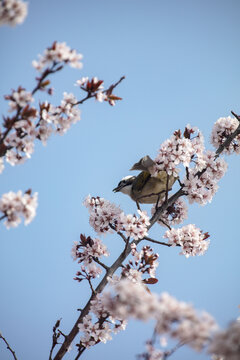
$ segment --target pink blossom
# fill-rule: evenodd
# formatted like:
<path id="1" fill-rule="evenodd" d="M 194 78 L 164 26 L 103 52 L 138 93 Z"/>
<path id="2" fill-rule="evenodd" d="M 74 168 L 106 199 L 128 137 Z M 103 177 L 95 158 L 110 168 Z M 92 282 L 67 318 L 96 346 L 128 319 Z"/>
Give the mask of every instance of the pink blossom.
<path id="1" fill-rule="evenodd" d="M 112 232 L 111 226 L 114 226 L 118 221 L 119 217 L 122 212 L 120 208 L 106 200 L 102 198 L 98 197 L 91 197 L 90 195 L 85 198 L 83 205 L 87 207 L 90 215 L 89 220 L 90 224 L 98 234 L 106 233 L 108 232 Z"/>
<path id="2" fill-rule="evenodd" d="M 160 219 L 158 221 L 159 224 L 163 226 L 171 226 L 182 223 L 183 221 L 187 219 L 188 215 L 188 208 L 185 202 L 182 198 L 178 198 L 175 203 L 167 208 L 161 215 Z M 153 216 L 156 210 L 156 206 L 154 205 L 151 210 Z M 165 200 L 160 201 L 158 205 L 160 207 Z"/>
<path id="3" fill-rule="evenodd" d="M 179 245 L 182 247 L 182 251 L 179 255 L 184 255 L 188 258 L 190 256 L 203 255 L 208 248 L 210 241 L 206 240 L 209 236 L 206 232 L 205 234 L 199 229 L 195 227 L 197 226 L 190 224 L 178 229 L 172 229 L 165 232 L 164 238 L 168 238 L 168 243 L 174 246 Z"/>
<path id="4" fill-rule="evenodd" d="M 14 227 L 18 226 L 21 221 L 21 216 L 25 218 L 24 224 L 27 225 L 32 221 L 36 214 L 36 209 L 38 204 L 37 199 L 38 201 L 38 193 L 34 193 L 32 196 L 30 191 L 26 192 L 23 195 L 21 190 L 16 193 L 12 192 L 4 194 L 0 200 L 0 211 L 6 216 L 6 220 L 4 223 L 7 228 Z"/>
<path id="5" fill-rule="evenodd" d="M 236 321 L 232 323 L 229 326 L 226 330 L 217 332 L 213 337 L 209 346 L 208 351 L 211 355 L 212 354 L 217 357 L 221 357 L 224 360 L 239 360 L 240 358 L 240 321 Z"/>
<path id="6" fill-rule="evenodd" d="M 130 214 L 126 215 L 122 212 L 119 217 L 117 221 L 117 229 L 120 230 L 125 231 L 127 237 L 134 238 L 132 239 L 136 240 L 140 239 L 147 235 L 148 228 L 147 228 L 150 224 L 150 220 L 145 211 L 142 211 L 138 210 L 138 212 L 140 216 L 139 218 L 135 215 Z"/>
<path id="7" fill-rule="evenodd" d="M 227 137 L 231 134 L 237 129 L 239 125 L 239 121 L 235 118 L 229 116 L 227 117 L 222 117 L 217 120 L 214 125 L 212 131 L 210 140 L 214 147 L 217 148 L 221 145 L 223 144 Z M 232 141 L 229 146 L 228 146 L 222 151 L 225 153 L 229 155 L 235 151 L 238 155 L 240 152 L 240 135 L 237 135 Z"/>
<path id="8" fill-rule="evenodd" d="M 28 5 L 27 3 L 20 0 L 4 0 L 0 1 L 0 26 L 3 25 L 7 25 L 14 26 L 23 23 L 27 15 L 28 9 Z"/>
<path id="9" fill-rule="evenodd" d="M 82 68 L 82 64 L 81 61 L 83 57 L 82 54 L 78 54 L 75 49 L 69 49 L 71 48 L 65 44 L 67 43 L 54 42 L 52 46 L 53 47 L 48 48 L 45 50 L 43 55 L 39 55 L 39 61 L 34 60 L 32 63 L 33 67 L 37 70 L 41 72 L 44 68 L 50 64 L 55 63 L 68 63 L 71 67 L 78 68 Z"/>
<path id="10" fill-rule="evenodd" d="M 95 262 L 95 259 L 99 259 L 102 256 L 109 256 L 106 246 L 103 244 L 101 240 L 96 238 L 92 239 L 91 237 L 87 237 L 81 234 L 80 237 L 80 242 L 74 242 L 74 244 L 71 253 L 74 260 L 78 260 L 78 262 L 83 264 L 81 268 L 82 271 L 77 273 L 78 278 L 77 276 L 76 280 L 80 281 L 88 276 L 95 278 L 99 276 L 101 272 L 101 268 L 98 267 Z"/>

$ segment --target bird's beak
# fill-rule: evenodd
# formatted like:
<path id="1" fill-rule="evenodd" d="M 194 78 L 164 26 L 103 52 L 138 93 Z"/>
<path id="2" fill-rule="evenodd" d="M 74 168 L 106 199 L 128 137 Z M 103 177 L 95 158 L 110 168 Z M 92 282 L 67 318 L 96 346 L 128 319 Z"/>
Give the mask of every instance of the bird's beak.
<path id="1" fill-rule="evenodd" d="M 119 191 L 120 191 L 121 187 L 119 186 L 115 188 L 111 191 L 113 191 L 115 193 Z"/>

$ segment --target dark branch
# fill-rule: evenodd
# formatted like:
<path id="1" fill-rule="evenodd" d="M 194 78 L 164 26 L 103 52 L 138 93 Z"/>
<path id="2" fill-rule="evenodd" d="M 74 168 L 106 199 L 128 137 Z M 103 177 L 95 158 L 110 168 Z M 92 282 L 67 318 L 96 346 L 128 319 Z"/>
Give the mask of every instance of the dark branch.
<path id="1" fill-rule="evenodd" d="M 14 360 L 18 360 L 17 359 L 15 352 L 10 346 L 6 339 L 3 337 L 1 333 L 0 334 L 0 339 L 2 339 L 5 343 L 7 347 L 8 350 L 12 353 Z"/>

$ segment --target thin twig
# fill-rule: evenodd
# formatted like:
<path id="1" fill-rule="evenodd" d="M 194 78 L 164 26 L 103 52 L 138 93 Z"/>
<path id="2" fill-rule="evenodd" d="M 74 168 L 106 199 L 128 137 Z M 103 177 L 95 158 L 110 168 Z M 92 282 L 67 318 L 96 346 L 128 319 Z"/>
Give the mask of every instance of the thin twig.
<path id="1" fill-rule="evenodd" d="M 109 267 L 100 261 L 97 257 L 93 257 L 93 260 L 100 265 L 107 271 L 109 268 Z"/>
<path id="2" fill-rule="evenodd" d="M 1 333 L 0 334 L 0 339 L 2 339 L 5 343 L 7 347 L 8 350 L 12 353 L 14 360 L 18 360 L 17 359 L 15 352 L 10 346 L 6 339 L 5 339 Z"/>
<path id="3" fill-rule="evenodd" d="M 154 243 L 165 246 L 170 247 L 172 247 L 172 244 L 170 244 L 156 240 L 153 239 L 147 236 L 146 235 L 143 239 L 148 241 Z M 181 246 L 178 244 L 176 244 L 176 246 Z"/>
<path id="4" fill-rule="evenodd" d="M 117 234 L 123 239 L 126 244 L 127 240 L 127 239 L 122 232 L 116 230 L 116 228 L 111 224 L 109 224 L 110 228 L 114 230 L 114 232 L 115 230 Z"/>
<path id="5" fill-rule="evenodd" d="M 0 217 L 0 221 L 7 217 L 7 215 L 5 214 Z"/>
<path id="6" fill-rule="evenodd" d="M 90 278 L 87 278 L 89 285 L 91 289 L 93 295 L 95 295 L 95 291 L 92 285 Z M 66 335 L 66 337 L 67 337 L 67 336 Z"/>
<path id="7" fill-rule="evenodd" d="M 181 343 L 181 342 L 179 343 L 174 347 L 170 350 L 169 351 L 165 351 L 163 355 L 163 359 L 161 360 L 165 360 L 175 352 L 181 347 L 184 345 L 185 345 L 185 343 Z"/>

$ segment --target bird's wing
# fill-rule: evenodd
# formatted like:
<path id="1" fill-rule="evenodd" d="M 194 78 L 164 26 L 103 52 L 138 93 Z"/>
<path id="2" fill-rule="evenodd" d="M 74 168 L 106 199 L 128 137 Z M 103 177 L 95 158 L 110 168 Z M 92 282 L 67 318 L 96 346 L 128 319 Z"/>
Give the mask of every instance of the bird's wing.
<path id="1" fill-rule="evenodd" d="M 149 172 L 143 171 L 136 177 L 132 185 L 132 192 L 136 194 L 137 193 L 141 192 L 143 188 L 151 176 Z"/>

